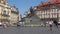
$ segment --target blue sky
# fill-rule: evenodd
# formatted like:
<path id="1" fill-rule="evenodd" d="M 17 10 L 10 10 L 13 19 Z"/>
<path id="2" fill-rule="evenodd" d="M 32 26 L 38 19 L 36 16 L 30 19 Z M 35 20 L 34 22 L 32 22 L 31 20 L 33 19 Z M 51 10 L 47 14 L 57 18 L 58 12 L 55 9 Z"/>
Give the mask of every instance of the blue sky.
<path id="1" fill-rule="evenodd" d="M 10 6 L 14 6 L 15 5 L 18 9 L 21 15 L 22 15 L 32 6 L 33 7 L 41 3 L 41 1 L 49 1 L 47 0 L 7 0 L 7 2 L 8 2 Z"/>

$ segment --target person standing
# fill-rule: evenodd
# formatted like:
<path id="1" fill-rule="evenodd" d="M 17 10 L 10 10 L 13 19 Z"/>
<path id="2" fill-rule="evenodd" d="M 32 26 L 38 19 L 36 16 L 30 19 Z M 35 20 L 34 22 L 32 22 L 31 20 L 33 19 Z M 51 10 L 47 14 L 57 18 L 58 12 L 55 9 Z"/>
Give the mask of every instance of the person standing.
<path id="1" fill-rule="evenodd" d="M 55 19 L 54 24 L 58 29 L 58 24 L 56 20 Z"/>
<path id="2" fill-rule="evenodd" d="M 52 22 L 52 20 L 50 21 L 49 22 L 50 31 L 52 31 L 53 20 Z"/>
<path id="3" fill-rule="evenodd" d="M 4 26 L 2 27 L 7 28 L 7 25 L 5 24 L 2 25 Z"/>

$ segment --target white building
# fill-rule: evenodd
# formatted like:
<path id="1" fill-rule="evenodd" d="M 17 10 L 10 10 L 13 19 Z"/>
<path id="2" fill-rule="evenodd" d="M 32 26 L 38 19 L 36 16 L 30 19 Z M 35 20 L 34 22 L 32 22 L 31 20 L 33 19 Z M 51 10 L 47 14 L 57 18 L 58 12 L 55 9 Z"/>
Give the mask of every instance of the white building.
<path id="1" fill-rule="evenodd" d="M 51 0 L 53 1 L 45 2 L 44 2 L 35 7 L 34 6 L 34 11 L 35 15 L 37 15 L 40 19 L 43 24 L 45 23 L 43 22 L 49 22 L 50 20 L 55 21 L 56 19 L 57 22 L 60 21 L 60 6 L 59 2 L 60 4 L 59 0 L 54 0 L 56 1 Z"/>

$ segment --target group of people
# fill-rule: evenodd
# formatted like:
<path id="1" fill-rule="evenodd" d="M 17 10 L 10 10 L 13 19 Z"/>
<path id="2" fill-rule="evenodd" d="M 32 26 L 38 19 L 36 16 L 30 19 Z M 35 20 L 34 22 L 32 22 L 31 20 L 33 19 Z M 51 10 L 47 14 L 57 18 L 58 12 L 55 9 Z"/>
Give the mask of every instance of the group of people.
<path id="1" fill-rule="evenodd" d="M 50 29 L 52 32 L 52 27 L 54 23 L 54 27 L 55 25 L 58 29 L 58 25 L 59 25 L 57 21 L 55 19 L 53 22 L 51 19 L 49 23 Z"/>
<path id="2" fill-rule="evenodd" d="M 51 31 L 52 31 L 53 23 L 54 25 L 54 26 L 58 28 L 58 24 L 59 25 L 57 21 L 55 19 L 54 21 L 50 20 L 48 23 Z M 46 24 L 45 25 L 46 27 Z"/>

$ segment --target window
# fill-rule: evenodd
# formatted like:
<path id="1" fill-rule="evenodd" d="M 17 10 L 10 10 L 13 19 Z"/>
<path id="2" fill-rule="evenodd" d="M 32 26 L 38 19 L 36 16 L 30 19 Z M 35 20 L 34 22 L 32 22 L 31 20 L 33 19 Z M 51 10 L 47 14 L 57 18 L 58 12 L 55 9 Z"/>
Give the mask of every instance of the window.
<path id="1" fill-rule="evenodd" d="M 46 14 L 45 13 L 44 18 L 46 18 Z"/>
<path id="2" fill-rule="evenodd" d="M 50 15 L 46 14 L 46 18 L 49 18 L 49 16 Z"/>
<path id="3" fill-rule="evenodd" d="M 57 9 L 55 9 L 55 13 L 57 13 Z"/>
<path id="4" fill-rule="evenodd" d="M 57 14 L 53 14 L 53 18 L 57 18 Z"/>
<path id="5" fill-rule="evenodd" d="M 52 9 L 50 9 L 50 13 L 53 13 Z"/>
<path id="6" fill-rule="evenodd" d="M 45 10 L 45 15 L 47 13 Z"/>
<path id="7" fill-rule="evenodd" d="M 52 18 L 52 14 L 50 14 L 50 18 Z"/>
<path id="8" fill-rule="evenodd" d="M 53 13 L 57 13 L 57 9 L 53 9 Z"/>
<path id="9" fill-rule="evenodd" d="M 6 10 L 4 10 L 3 14 L 6 14 Z"/>
<path id="10" fill-rule="evenodd" d="M 59 16 L 60 18 L 60 13 Z"/>
<path id="11" fill-rule="evenodd" d="M 3 3 L 4 4 L 6 4 L 5 0 Z"/>
<path id="12" fill-rule="evenodd" d="M 9 16 L 9 11 L 7 13 Z"/>
<path id="13" fill-rule="evenodd" d="M 44 18 L 44 14 L 42 14 L 42 18 Z"/>

